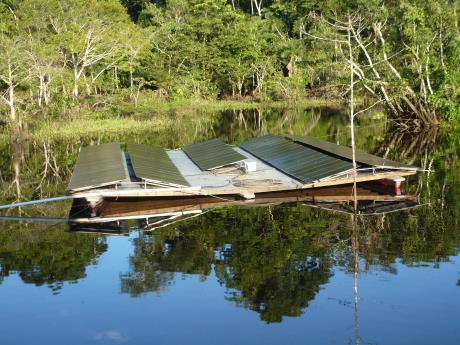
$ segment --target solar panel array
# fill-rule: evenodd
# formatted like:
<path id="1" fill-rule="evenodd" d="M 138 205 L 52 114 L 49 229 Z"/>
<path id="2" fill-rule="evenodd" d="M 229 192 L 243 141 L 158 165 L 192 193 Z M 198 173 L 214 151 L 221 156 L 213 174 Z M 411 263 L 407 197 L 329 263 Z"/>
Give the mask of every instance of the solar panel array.
<path id="1" fill-rule="evenodd" d="M 306 137 L 292 137 L 288 139 L 271 135 L 267 135 L 262 137 L 249 140 L 240 145 L 241 148 L 286 174 L 304 183 L 308 183 L 323 179 L 352 169 L 351 156 L 351 149 L 318 139 Z M 110 185 L 130 181 L 127 165 L 119 143 L 112 143 L 82 148 L 68 187 L 69 192 Z M 131 162 L 130 171 L 134 171 L 134 176 L 157 185 L 176 186 L 190 186 L 187 181 L 164 149 L 140 144 L 127 144 L 127 150 Z M 215 139 L 187 146 L 182 149 L 192 161 L 203 171 L 217 168 L 242 161 L 247 158 L 219 139 Z M 358 151 L 357 160 L 360 166 L 382 166 L 396 168 L 417 168 Z"/>
<path id="2" fill-rule="evenodd" d="M 221 167 L 244 160 L 246 157 L 237 152 L 230 146 L 224 143 L 219 138 L 187 146 L 182 149 L 192 161 L 202 170 L 209 170 Z"/>
<path id="3" fill-rule="evenodd" d="M 189 184 L 172 161 L 164 149 L 156 147 L 139 144 L 128 144 L 127 149 L 135 175 L 140 178 L 149 181 L 155 182 L 161 184 L 166 184 L 182 186 L 189 186 Z"/>
<path id="4" fill-rule="evenodd" d="M 352 149 L 349 147 L 343 146 L 316 138 L 310 137 L 305 137 L 293 136 L 288 138 L 298 143 L 309 146 L 345 159 L 352 160 Z M 355 150 L 356 161 L 362 164 L 370 166 L 374 166 L 394 168 L 411 168 L 416 169 L 416 167 L 393 161 L 376 156 L 359 150 Z"/>
<path id="5" fill-rule="evenodd" d="M 243 149 L 288 175 L 289 175 L 302 182 L 307 183 L 322 179 L 352 169 L 352 163 L 348 160 L 339 157 L 333 156 L 307 146 L 296 143 L 290 140 L 271 135 L 267 135 L 262 137 L 248 140 L 239 146 Z"/>
<path id="6" fill-rule="evenodd" d="M 94 146 L 89 146 L 81 149 L 79 156 L 72 175 L 71 180 L 68 186 L 68 190 L 76 190 L 88 188 L 95 186 L 100 186 L 114 184 L 119 182 L 128 180 L 127 170 L 122 152 L 121 152 L 119 143 L 110 143 Z"/>

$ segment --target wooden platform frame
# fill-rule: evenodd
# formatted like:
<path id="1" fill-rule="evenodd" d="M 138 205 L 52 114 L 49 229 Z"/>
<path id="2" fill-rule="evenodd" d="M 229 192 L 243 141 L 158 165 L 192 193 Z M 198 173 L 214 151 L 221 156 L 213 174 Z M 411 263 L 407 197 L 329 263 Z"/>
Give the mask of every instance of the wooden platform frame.
<path id="1" fill-rule="evenodd" d="M 354 182 L 353 176 L 345 176 L 335 179 L 327 180 L 304 184 L 293 185 L 289 184 L 274 184 L 254 183 L 248 184 L 244 187 L 233 186 L 219 187 L 193 187 L 171 188 L 146 188 L 112 189 L 104 189 L 104 188 L 78 192 L 71 194 L 75 198 L 98 199 L 124 197 L 154 197 L 177 196 L 203 196 L 210 195 L 214 196 L 227 195 L 239 195 L 246 199 L 251 199 L 258 193 L 287 191 L 326 187 L 329 186 L 349 184 Z M 356 183 L 373 181 L 385 179 L 395 179 L 416 174 L 416 171 L 389 171 L 377 173 L 367 173 L 357 175 Z"/>

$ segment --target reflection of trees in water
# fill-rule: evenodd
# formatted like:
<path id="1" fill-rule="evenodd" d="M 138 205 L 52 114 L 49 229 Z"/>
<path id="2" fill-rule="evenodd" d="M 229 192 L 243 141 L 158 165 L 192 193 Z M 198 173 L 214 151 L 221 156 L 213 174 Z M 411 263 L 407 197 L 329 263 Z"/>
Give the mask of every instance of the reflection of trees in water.
<path id="1" fill-rule="evenodd" d="M 328 107 L 297 108 L 294 106 L 291 108 L 268 108 L 224 111 L 218 115 L 213 123 L 213 135 L 223 138 L 229 143 L 238 144 L 249 138 L 264 135 L 268 133 L 279 135 L 311 135 L 323 137 L 335 137 L 340 132 L 340 128 L 345 128 L 344 133 L 346 132 L 347 120 L 346 114 L 341 109 Z"/>
<path id="2" fill-rule="evenodd" d="M 262 320 L 269 322 L 281 322 L 284 316 L 300 316 L 304 308 L 308 307 L 308 303 L 313 300 L 321 285 L 327 283 L 331 275 L 329 266 L 315 258 L 311 260 L 295 257 L 282 263 L 281 267 L 274 266 L 273 262 L 261 259 L 257 264 L 259 269 L 252 274 L 248 272 L 254 267 L 232 267 L 232 275 L 227 274 L 219 277 L 224 281 L 227 288 L 233 289 L 228 295 L 228 299 L 240 305 L 259 313 Z"/>
<path id="3" fill-rule="evenodd" d="M 416 132 L 412 131 L 390 130 L 385 133 L 384 139 L 379 146 L 376 153 L 386 158 L 389 154 L 393 159 L 397 159 L 404 161 L 408 164 L 420 164 L 421 158 L 425 158 L 427 154 L 432 154 L 435 150 L 435 146 L 438 141 L 439 145 L 439 131 L 437 127 L 433 127 L 425 131 Z"/>
<path id="4" fill-rule="evenodd" d="M 174 282 L 176 272 L 199 275 L 204 279 L 214 270 L 219 282 L 228 289 L 227 298 L 239 305 L 258 312 L 262 320 L 269 322 L 280 322 L 284 316 L 299 316 L 315 296 L 321 285 L 326 284 L 332 275 L 332 267 L 336 265 L 353 275 L 358 271 L 381 270 L 397 274 L 393 264 L 400 259 L 406 264 L 425 262 L 439 263 L 458 251 L 460 240 L 460 233 L 457 229 L 456 220 L 451 213 L 445 213 L 444 222 L 440 223 L 435 212 L 422 208 L 377 217 L 363 216 L 357 218 L 359 233 L 354 232 L 348 217 L 316 209 L 307 208 L 301 205 L 283 205 L 275 207 L 241 209 L 235 208 L 217 210 L 192 220 L 163 229 L 154 235 L 141 232 L 134 242 L 135 251 L 130 259 L 131 271 L 121 274 L 122 291 L 136 296 L 155 291 L 160 291 Z M 223 256 L 222 248 L 228 248 Z M 357 266 L 362 259 L 362 268 Z"/>
<path id="5" fill-rule="evenodd" d="M 90 235 L 81 236 L 67 232 L 63 228 L 54 226 L 48 228 L 42 223 L 32 223 L 2 222 L 0 230 L 0 279 L 3 280 L 11 274 L 18 274 L 25 283 L 30 283 L 39 286 L 46 284 L 57 293 L 66 281 L 73 282 L 85 277 L 85 271 L 87 266 L 95 262 L 96 258 L 106 250 L 106 244 L 102 238 Z M 77 154 L 78 145 L 51 145 L 47 143 L 40 145 L 24 143 L 12 143 L 8 146 L 0 146 L 0 153 L 5 159 L 0 160 L 1 182 L 3 188 L 1 198 L 1 204 L 18 200 L 28 200 L 35 199 L 49 195 L 59 195 L 65 189 L 62 184 L 63 178 L 68 171 L 66 162 Z M 4 212 L 10 215 L 18 210 L 21 216 L 31 214 L 52 217 L 62 217 L 68 208 L 61 203 L 13 209 Z"/>
<path id="6" fill-rule="evenodd" d="M 60 228 L 43 229 L 35 224 L 31 224 L 3 223 L 0 232 L 0 281 L 12 274 L 17 274 L 24 282 L 40 286 L 46 284 L 57 294 L 65 282 L 73 282 L 85 277 L 86 267 L 91 264 L 95 264 L 97 259 L 107 248 L 105 241 L 102 237 L 87 234 L 83 236 L 67 232 Z"/>
<path id="7" fill-rule="evenodd" d="M 158 233 L 153 237 L 149 234 L 140 234 L 134 243 L 136 250 L 130 259 L 131 271 L 121 275 L 122 291 L 137 296 L 143 293 L 160 290 L 171 283 L 174 278 L 171 272 L 178 272 L 201 275 L 204 280 L 210 273 L 213 266 L 219 281 L 229 289 L 227 298 L 240 305 L 259 312 L 262 319 L 268 322 L 280 322 L 283 316 L 298 316 L 318 292 L 321 285 L 327 283 L 331 274 L 331 264 L 329 252 L 337 234 L 333 229 L 337 227 L 337 221 L 322 221 L 316 218 L 316 212 L 299 205 L 295 207 L 259 208 L 244 210 L 235 208 L 219 210 Z M 216 257 L 214 251 L 226 245 L 231 247 L 231 254 L 224 258 Z"/>
<path id="8" fill-rule="evenodd" d="M 332 240 L 325 230 L 336 225 L 315 218 L 315 213 L 298 206 L 296 207 L 286 207 L 268 208 L 238 212 L 232 216 L 234 221 L 231 230 L 232 255 L 228 262 L 228 270 L 219 270 L 217 274 L 219 279 L 231 290 L 227 297 L 236 303 L 259 313 L 262 320 L 269 322 L 280 322 L 283 316 L 299 316 L 319 290 L 321 285 L 327 283 L 331 275 L 331 264 L 329 251 L 332 246 Z"/>
<path id="9" fill-rule="evenodd" d="M 367 226 L 369 230 L 369 238 L 377 238 L 369 244 L 375 247 L 369 252 L 378 253 L 377 243 L 385 243 L 386 254 L 380 251 L 380 257 L 378 261 L 393 262 L 396 257 L 401 257 L 404 263 L 413 263 L 423 261 L 430 261 L 437 262 L 446 260 L 448 256 L 457 254 L 460 247 L 460 231 L 458 227 L 458 220 L 460 216 L 460 206 L 459 202 L 460 188 L 460 160 L 458 159 L 460 151 L 460 136 L 458 131 L 440 131 L 437 127 L 430 130 L 415 133 L 392 131 L 387 132 L 378 152 L 382 154 L 389 153 L 391 157 L 421 166 L 432 171 L 419 174 L 417 183 L 408 187 L 418 194 L 421 203 L 427 203 L 431 205 L 409 212 L 401 213 L 384 216 L 386 221 L 379 221 L 382 225 L 377 232 L 373 231 L 377 225 L 377 220 Z"/>
<path id="10" fill-rule="evenodd" d="M 147 292 L 161 291 L 173 282 L 174 278 L 174 272 L 180 272 L 188 274 L 200 274 L 203 278 L 210 274 L 213 254 L 210 250 L 195 237 L 179 237 L 172 236 L 173 240 L 168 240 L 169 236 L 162 241 L 158 241 L 149 234 L 144 233 L 140 233 L 138 237 L 134 239 L 134 253 L 130 258 L 131 271 L 120 274 L 122 292 L 131 294 L 133 296 L 139 296 Z"/>
<path id="11" fill-rule="evenodd" d="M 429 262 L 435 265 L 449 260 L 449 256 L 457 255 L 460 249 L 460 230 L 458 222 L 460 218 L 460 205 L 459 201 L 460 189 L 460 159 L 460 137 L 459 128 L 439 130 L 435 128 L 427 131 L 416 133 L 389 131 L 381 148 L 388 147 L 387 151 L 427 169 L 433 169 L 432 173 L 423 173 L 418 177 L 417 190 L 421 203 L 430 203 L 430 206 L 412 212 L 408 214 L 393 215 L 386 220 L 384 231 L 379 234 L 379 242 L 387 243 L 387 253 L 380 253 L 378 261 L 392 262 L 398 255 L 405 264 L 413 264 Z M 379 252 L 375 245 L 368 252 Z"/>
<path id="12" fill-rule="evenodd" d="M 390 267 L 399 258 L 405 264 L 415 264 L 419 262 L 430 262 L 437 263 L 448 260 L 450 255 L 456 255 L 460 247 L 460 232 L 458 228 L 456 214 L 445 212 L 441 219 L 438 204 L 419 208 L 414 210 L 375 217 L 364 217 L 362 221 L 363 235 L 367 241 L 361 245 L 360 252 L 365 257 L 367 265 L 376 264 Z"/>
<path id="13" fill-rule="evenodd" d="M 305 246 L 302 250 L 293 247 L 289 238 L 280 239 L 277 244 L 252 247 L 236 243 L 232 258 L 229 263 L 229 271 L 221 270 L 218 274 L 219 279 L 231 290 L 226 298 L 242 306 L 260 313 L 261 319 L 267 322 L 280 322 L 283 316 L 299 316 L 319 290 L 321 285 L 327 283 L 331 275 L 330 264 L 326 253 L 320 256 L 314 256 L 308 255 L 312 246 L 302 241 Z M 273 240 L 263 235 L 260 239 L 271 243 Z"/>

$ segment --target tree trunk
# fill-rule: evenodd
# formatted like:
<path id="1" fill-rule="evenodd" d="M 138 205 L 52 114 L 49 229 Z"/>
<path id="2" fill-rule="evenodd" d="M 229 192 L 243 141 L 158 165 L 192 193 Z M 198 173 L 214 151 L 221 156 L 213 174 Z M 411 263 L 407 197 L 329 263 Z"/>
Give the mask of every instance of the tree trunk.
<path id="1" fill-rule="evenodd" d="M 42 106 L 43 92 L 43 77 L 41 73 L 39 76 L 39 86 L 38 101 L 38 105 L 41 109 Z"/>
<path id="2" fill-rule="evenodd" d="M 262 5 L 263 0 L 257 1 L 259 0 L 251 0 L 251 10 L 253 13 L 253 7 L 252 2 L 253 2 L 256 8 L 258 16 L 261 17 Z"/>
<path id="3" fill-rule="evenodd" d="M 288 77 L 291 78 L 293 77 L 295 65 L 295 55 L 291 55 L 290 61 L 289 62 L 286 67 L 288 71 Z"/>
<path id="4" fill-rule="evenodd" d="M 132 100 L 133 96 L 134 85 L 133 78 L 133 69 L 131 63 L 130 65 L 129 71 L 130 79 L 130 97 Z"/>
<path id="5" fill-rule="evenodd" d="M 10 118 L 12 122 L 12 123 L 16 124 L 17 120 L 17 116 L 15 106 L 14 84 L 12 65 L 10 61 L 8 64 L 8 103 L 10 110 Z"/>
<path id="6" fill-rule="evenodd" d="M 74 82 L 74 86 L 73 89 L 72 94 L 74 98 L 77 98 L 79 94 L 78 81 L 75 76 Z"/>
<path id="7" fill-rule="evenodd" d="M 79 88 L 78 84 L 81 73 L 82 72 L 78 70 L 78 66 L 76 65 L 74 65 L 74 85 L 72 93 L 73 97 L 76 98 L 79 96 Z"/>
<path id="8" fill-rule="evenodd" d="M 40 73 L 39 76 L 39 85 L 38 102 L 38 106 L 41 107 L 44 105 L 48 105 L 49 103 L 49 79 L 46 73 Z"/>
<path id="9" fill-rule="evenodd" d="M 242 79 L 238 79 L 237 83 L 238 95 L 239 97 L 243 97 L 242 96 L 243 83 L 244 83 Z"/>
<path id="10" fill-rule="evenodd" d="M 87 95 L 91 95 L 92 94 L 92 90 L 91 86 L 92 86 L 90 82 L 89 83 L 86 77 L 84 77 L 84 79 L 86 87 L 86 91 Z"/>
<path id="11" fill-rule="evenodd" d="M 119 90 L 118 69 L 116 65 L 114 68 L 114 79 L 115 89 Z"/>
<path id="12" fill-rule="evenodd" d="M 49 104 L 50 94 L 49 86 L 50 80 L 49 76 L 46 74 L 44 75 L 43 84 L 43 100 L 46 106 L 47 105 Z"/>

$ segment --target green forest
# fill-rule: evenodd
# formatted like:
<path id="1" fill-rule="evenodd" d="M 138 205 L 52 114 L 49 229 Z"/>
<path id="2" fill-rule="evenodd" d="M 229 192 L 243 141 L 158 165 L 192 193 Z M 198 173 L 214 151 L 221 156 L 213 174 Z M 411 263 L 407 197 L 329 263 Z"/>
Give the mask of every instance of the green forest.
<path id="1" fill-rule="evenodd" d="M 460 41 L 459 22 L 460 0 L 348 0 L 75 0 L 0 0 L 0 126 L 4 128 L 22 128 L 44 119 L 49 123 L 77 116 L 85 109 L 96 111 L 121 103 L 136 107 L 143 99 L 152 104 L 192 100 L 254 102 L 299 102 L 305 98 L 328 99 L 347 104 L 351 88 L 364 106 L 381 106 L 392 120 L 404 126 L 428 126 L 442 122 L 460 120 Z"/>

